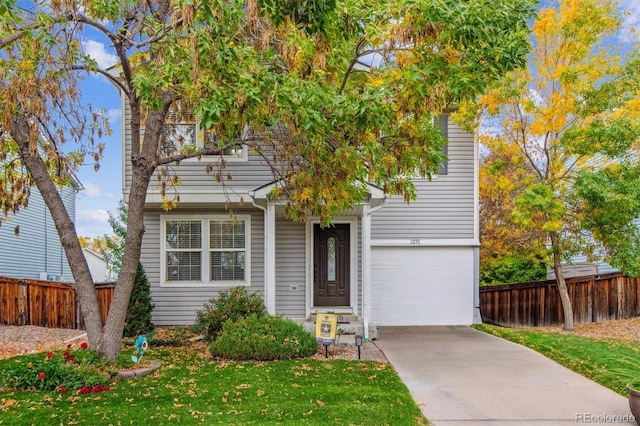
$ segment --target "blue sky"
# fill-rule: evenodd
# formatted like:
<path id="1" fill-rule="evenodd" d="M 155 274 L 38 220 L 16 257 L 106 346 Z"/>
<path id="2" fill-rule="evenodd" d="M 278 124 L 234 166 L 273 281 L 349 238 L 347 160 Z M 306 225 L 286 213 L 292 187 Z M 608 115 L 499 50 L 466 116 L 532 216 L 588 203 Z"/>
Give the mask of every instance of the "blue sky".
<path id="1" fill-rule="evenodd" d="M 86 77 L 81 86 L 85 100 L 92 105 L 94 109 L 99 108 L 106 110 L 110 120 L 110 126 L 113 132 L 110 137 L 105 138 L 106 146 L 103 159 L 99 171 L 95 172 L 92 165 L 87 165 L 79 171 L 78 176 L 85 189 L 78 193 L 76 208 L 76 227 L 78 235 L 94 237 L 112 233 L 108 221 L 108 212 L 116 213 L 118 203 L 122 196 L 121 103 L 117 90 L 105 78 L 95 75 Z M 620 8 L 628 12 L 625 18 L 625 30 L 621 37 L 621 42 L 627 42 L 639 35 L 631 33 L 640 27 L 640 0 L 619 0 Z M 88 38 L 83 44 L 85 51 L 97 61 L 101 67 L 107 67 L 113 65 L 116 61 L 109 44 L 98 38 Z"/>
<path id="2" fill-rule="evenodd" d="M 116 88 L 103 77 L 98 75 L 93 75 L 85 77 L 81 85 L 82 92 L 85 99 L 95 109 L 104 109 L 107 113 L 112 131 L 112 135 L 104 139 L 106 146 L 103 159 L 100 164 L 100 168 L 96 173 L 92 164 L 84 166 L 77 175 L 85 189 L 78 193 L 76 205 L 76 229 L 79 236 L 99 236 L 112 233 L 108 221 L 108 212 L 116 213 L 118 202 L 122 197 L 121 116 L 121 102 Z M 108 67 L 114 64 L 117 58 L 109 52 L 109 46 L 95 40 L 88 39 L 83 44 L 85 51 L 98 62 L 101 67 Z"/>

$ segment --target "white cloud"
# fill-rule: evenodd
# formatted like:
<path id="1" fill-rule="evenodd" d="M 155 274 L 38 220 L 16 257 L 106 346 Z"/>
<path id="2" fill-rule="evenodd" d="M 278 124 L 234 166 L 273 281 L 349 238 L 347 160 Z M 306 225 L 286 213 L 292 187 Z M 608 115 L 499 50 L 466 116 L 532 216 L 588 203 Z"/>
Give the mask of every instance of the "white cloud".
<path id="1" fill-rule="evenodd" d="M 80 209 L 76 211 L 76 230 L 78 235 L 91 237 L 96 236 L 101 236 L 105 234 L 111 234 L 111 228 L 108 222 L 109 218 L 108 211 L 103 209 L 87 210 Z"/>
<path id="2" fill-rule="evenodd" d="M 84 190 L 79 194 L 92 198 L 96 198 L 101 197 L 112 198 L 115 196 L 109 192 L 105 192 L 103 188 L 90 182 L 83 182 Z"/>
<path id="3" fill-rule="evenodd" d="M 95 60 L 100 68 L 108 68 L 118 62 L 117 56 L 110 53 L 105 50 L 105 45 L 101 43 L 94 40 L 88 40 L 81 43 L 86 54 Z"/>
<path id="4" fill-rule="evenodd" d="M 110 109 L 106 111 L 106 115 L 109 120 L 110 123 L 114 123 L 120 119 L 122 114 L 120 109 Z"/>
<path id="5" fill-rule="evenodd" d="M 76 212 L 76 220 L 87 222 L 99 222 L 101 221 L 108 222 L 109 216 L 108 211 L 103 209 L 97 209 L 95 210 L 80 210 Z"/>

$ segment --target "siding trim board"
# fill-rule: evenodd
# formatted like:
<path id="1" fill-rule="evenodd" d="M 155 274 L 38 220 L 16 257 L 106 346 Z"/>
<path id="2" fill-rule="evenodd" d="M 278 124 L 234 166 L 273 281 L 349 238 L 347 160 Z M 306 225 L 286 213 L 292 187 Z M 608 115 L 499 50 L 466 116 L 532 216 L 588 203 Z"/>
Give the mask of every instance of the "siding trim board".
<path id="1" fill-rule="evenodd" d="M 413 239 L 379 239 L 371 240 L 371 247 L 403 247 L 407 246 L 416 247 L 472 247 L 480 246 L 480 241 L 473 239 L 420 239 L 417 238 Z"/>

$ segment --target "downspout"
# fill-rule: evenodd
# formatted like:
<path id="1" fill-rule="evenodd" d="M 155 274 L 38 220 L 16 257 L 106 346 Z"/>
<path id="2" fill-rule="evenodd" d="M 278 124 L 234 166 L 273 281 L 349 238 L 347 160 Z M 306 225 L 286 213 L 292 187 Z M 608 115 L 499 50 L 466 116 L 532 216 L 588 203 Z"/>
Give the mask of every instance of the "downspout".
<path id="1" fill-rule="evenodd" d="M 362 271 L 363 275 L 362 302 L 362 308 L 364 332 L 364 337 L 367 342 L 369 338 L 370 303 L 371 269 L 371 247 L 370 243 L 371 221 L 371 214 L 374 213 L 382 208 L 386 205 L 386 197 L 376 206 L 370 209 L 368 205 L 363 205 L 363 222 L 362 243 L 362 257 L 363 267 Z"/>
<path id="2" fill-rule="evenodd" d="M 269 278 L 270 270 L 270 265 L 268 260 L 270 255 L 268 254 L 270 245 L 269 228 L 267 221 L 268 212 L 267 211 L 267 207 L 264 207 L 256 203 L 254 196 L 252 196 L 251 203 L 253 206 L 263 211 L 263 225 L 264 241 L 263 245 L 264 253 L 263 259 L 264 267 L 264 280 L 265 304 L 270 315 L 271 314 L 275 314 L 275 294 L 270 294 Z"/>
<path id="3" fill-rule="evenodd" d="M 480 263 L 480 240 L 479 207 L 479 150 L 478 143 L 475 143 L 475 136 L 473 145 L 474 149 L 474 212 L 474 238 L 476 245 L 473 249 L 474 274 L 473 291 L 474 304 L 473 309 L 473 318 L 472 320 L 474 324 L 482 323 L 482 317 L 480 307 L 480 296 L 479 287 L 480 279 L 479 275 Z"/>

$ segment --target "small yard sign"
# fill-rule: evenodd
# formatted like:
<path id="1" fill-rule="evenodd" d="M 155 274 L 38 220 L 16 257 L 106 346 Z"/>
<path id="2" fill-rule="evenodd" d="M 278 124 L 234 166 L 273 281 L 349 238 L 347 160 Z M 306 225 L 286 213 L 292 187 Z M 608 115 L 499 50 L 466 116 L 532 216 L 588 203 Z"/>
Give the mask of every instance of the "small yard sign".
<path id="1" fill-rule="evenodd" d="M 316 317 L 316 341 L 326 346 L 335 342 L 337 326 L 337 315 L 331 314 L 318 314 Z"/>

